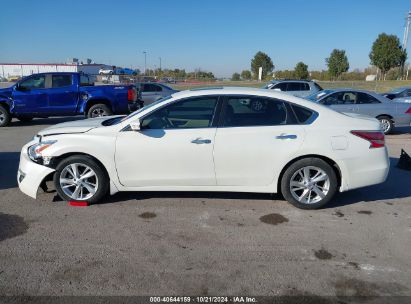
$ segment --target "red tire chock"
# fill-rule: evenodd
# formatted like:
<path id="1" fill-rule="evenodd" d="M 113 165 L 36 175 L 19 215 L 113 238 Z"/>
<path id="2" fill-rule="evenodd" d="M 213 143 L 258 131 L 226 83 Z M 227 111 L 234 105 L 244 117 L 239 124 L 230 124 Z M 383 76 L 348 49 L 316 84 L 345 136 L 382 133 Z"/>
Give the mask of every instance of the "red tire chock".
<path id="1" fill-rule="evenodd" d="M 89 206 L 89 203 L 87 202 L 71 201 L 69 201 L 68 204 L 69 206 L 80 207 L 84 207 Z"/>

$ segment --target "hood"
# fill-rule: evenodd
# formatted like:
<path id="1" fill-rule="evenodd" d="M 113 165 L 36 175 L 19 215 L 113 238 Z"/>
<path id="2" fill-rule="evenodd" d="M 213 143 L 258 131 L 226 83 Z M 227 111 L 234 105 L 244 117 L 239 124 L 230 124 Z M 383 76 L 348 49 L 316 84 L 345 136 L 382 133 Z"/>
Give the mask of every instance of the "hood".
<path id="1" fill-rule="evenodd" d="M 0 96 L 11 97 L 12 91 L 12 87 L 8 87 L 10 88 L 1 88 L 0 91 Z"/>
<path id="2" fill-rule="evenodd" d="M 49 127 L 38 132 L 38 135 L 42 136 L 46 136 L 62 134 L 84 133 L 89 131 L 95 128 L 101 127 L 103 122 L 109 119 L 111 119 L 116 116 L 111 116 L 109 117 L 103 117 L 88 119 L 79 120 L 68 122 L 57 124 L 53 126 Z"/>

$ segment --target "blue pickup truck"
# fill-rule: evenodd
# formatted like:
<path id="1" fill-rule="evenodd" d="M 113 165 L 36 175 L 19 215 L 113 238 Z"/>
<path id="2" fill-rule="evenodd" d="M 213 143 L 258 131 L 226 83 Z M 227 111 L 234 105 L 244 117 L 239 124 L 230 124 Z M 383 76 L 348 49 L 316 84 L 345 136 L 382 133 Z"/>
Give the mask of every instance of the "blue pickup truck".
<path id="1" fill-rule="evenodd" d="M 14 116 L 21 121 L 29 121 L 35 117 L 68 116 L 82 114 L 89 118 L 115 114 L 124 114 L 137 109 L 142 105 L 138 98 L 138 92 L 135 86 L 131 85 L 108 85 L 94 86 L 90 76 L 82 73 L 64 72 L 58 72 L 54 73 L 46 73 L 34 74 L 24 78 L 9 88 L 0 89 L 0 127 L 7 126 Z"/>

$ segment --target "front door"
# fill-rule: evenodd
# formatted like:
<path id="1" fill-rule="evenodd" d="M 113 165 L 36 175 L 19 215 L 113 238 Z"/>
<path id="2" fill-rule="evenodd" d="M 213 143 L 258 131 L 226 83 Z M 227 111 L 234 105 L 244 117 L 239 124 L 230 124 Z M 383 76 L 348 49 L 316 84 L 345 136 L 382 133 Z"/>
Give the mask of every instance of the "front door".
<path id="1" fill-rule="evenodd" d="M 46 92 L 45 81 L 46 77 L 42 74 L 37 74 L 39 75 L 34 75 L 27 78 L 18 83 L 15 88 L 12 95 L 14 102 L 14 110 L 17 115 L 34 114 L 43 114 L 47 113 L 48 109 L 48 96 Z"/>
<path id="2" fill-rule="evenodd" d="M 78 86 L 73 84 L 72 75 L 70 74 L 51 74 L 46 76 L 50 78 L 45 82 L 49 83 L 48 87 L 49 97 L 49 109 L 51 113 L 60 114 L 62 115 L 75 114 L 77 106 L 78 100 Z"/>
<path id="3" fill-rule="evenodd" d="M 155 110 L 147 116 L 140 118 L 141 131 L 125 131 L 119 132 L 116 143 L 116 151 L 115 160 L 119 179 L 122 185 L 129 187 L 152 186 L 207 186 L 216 184 L 213 157 L 213 149 L 216 130 L 215 123 L 215 114 L 218 102 L 218 97 L 193 97 L 177 101 Z"/>
<path id="4" fill-rule="evenodd" d="M 303 142 L 305 133 L 303 126 L 291 121 L 291 116 L 285 102 L 280 100 L 262 97 L 244 96 L 227 97 L 224 107 L 221 125 L 217 130 L 214 151 L 217 185 L 226 186 L 268 186 L 273 182 L 274 178 L 292 158 L 293 154 L 297 153 Z"/>

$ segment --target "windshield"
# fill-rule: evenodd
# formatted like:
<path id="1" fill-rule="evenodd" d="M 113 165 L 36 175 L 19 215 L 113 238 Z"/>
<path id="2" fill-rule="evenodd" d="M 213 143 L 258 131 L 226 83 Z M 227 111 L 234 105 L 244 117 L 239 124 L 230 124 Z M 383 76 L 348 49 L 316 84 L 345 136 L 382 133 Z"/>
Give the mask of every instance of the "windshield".
<path id="1" fill-rule="evenodd" d="M 306 97 L 306 99 L 310 100 L 311 101 L 317 102 L 318 100 L 326 95 L 327 95 L 332 92 L 334 92 L 331 90 L 323 90 L 319 92 L 316 92 Z"/>

